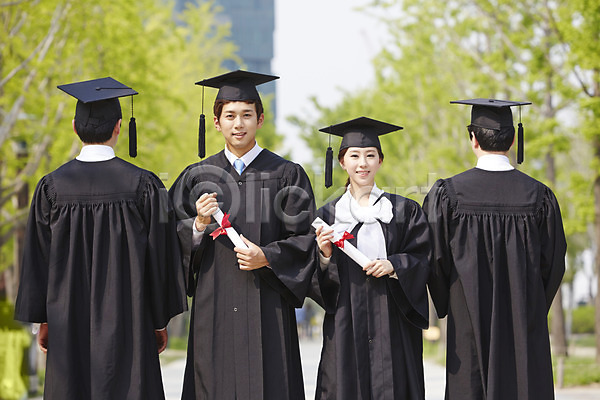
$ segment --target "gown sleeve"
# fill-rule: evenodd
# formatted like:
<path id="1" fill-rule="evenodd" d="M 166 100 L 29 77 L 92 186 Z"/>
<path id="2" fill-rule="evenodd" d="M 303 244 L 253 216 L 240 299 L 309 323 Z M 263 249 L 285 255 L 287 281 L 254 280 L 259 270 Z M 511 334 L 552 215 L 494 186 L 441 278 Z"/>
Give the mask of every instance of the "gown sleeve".
<path id="1" fill-rule="evenodd" d="M 550 189 L 546 187 L 542 204 L 542 217 L 540 222 L 541 254 L 541 273 L 545 291 L 547 311 L 549 311 L 553 299 L 560 286 L 565 270 L 565 256 L 567 247 L 559 205 L 555 196 Z"/>
<path id="2" fill-rule="evenodd" d="M 176 224 L 176 229 L 179 240 L 181 252 L 181 261 L 183 265 L 183 269 L 186 292 L 189 297 L 193 296 L 195 291 L 195 273 L 193 263 L 195 251 L 202 251 L 202 247 L 206 245 L 206 230 L 198 247 L 194 246 L 193 239 L 193 226 L 196 215 L 195 202 L 196 199 L 192 199 L 193 178 L 192 167 L 190 166 L 183 171 L 171 187 L 169 191 L 169 197 L 170 201 L 173 205 Z"/>
<path id="3" fill-rule="evenodd" d="M 262 268 L 256 271 L 258 275 L 282 294 L 295 307 L 301 306 L 308 291 L 313 273 L 317 263 L 314 257 L 316 243 L 314 234 L 310 231 L 315 212 L 314 197 L 308 176 L 299 165 L 292 163 L 287 163 L 283 178 L 283 189 L 279 192 L 275 202 L 281 212 L 278 223 L 279 228 L 274 225 L 273 229 L 279 229 L 281 240 L 277 240 L 261 247 L 263 252 L 269 263 L 270 268 Z"/>
<path id="4" fill-rule="evenodd" d="M 152 175 L 147 178 L 147 182 L 143 183 L 144 189 L 142 193 L 142 206 L 144 218 L 148 232 L 148 244 L 146 258 L 146 284 L 149 289 L 151 308 L 153 312 L 153 321 L 155 329 L 164 328 L 172 317 L 186 310 L 187 304 L 185 293 L 183 271 L 179 244 L 176 234 L 176 228 L 175 213 L 167 192 L 162 183 L 156 176 Z"/>
<path id="5" fill-rule="evenodd" d="M 46 307 L 46 301 L 48 281 L 49 257 L 51 240 L 50 215 L 52 206 L 51 202 L 53 197 L 52 180 L 47 176 L 40 180 L 35 190 L 30 208 L 25 236 L 23 256 L 18 293 L 15 306 L 15 319 L 25 322 L 40 323 L 47 322 Z"/>
<path id="6" fill-rule="evenodd" d="M 453 267 L 453 261 L 449 243 L 449 238 L 448 225 L 450 218 L 451 205 L 445 185 L 445 181 L 440 179 L 433 186 L 425 198 L 423 205 L 423 209 L 427 217 L 431 232 L 431 240 L 433 253 L 430 266 L 431 266 L 430 276 L 428 282 L 428 288 L 439 318 L 443 318 L 447 315 L 448 311 L 450 280 L 450 272 Z"/>
<path id="7" fill-rule="evenodd" d="M 313 256 L 317 264 L 314 271 L 309 290 L 308 296 L 324 309 L 326 313 L 333 314 L 337 307 L 340 289 L 340 280 L 337 262 L 338 258 L 342 253 L 336 246 L 332 246 L 332 254 L 327 265 L 322 269 L 320 263 L 319 248 L 315 241 L 315 248 Z M 333 225 L 334 219 L 334 210 L 333 203 L 329 203 L 317 210 L 317 216 L 330 225 Z"/>
<path id="8" fill-rule="evenodd" d="M 388 259 L 392 264 L 398 279 L 387 279 L 395 302 L 410 322 L 422 329 L 427 329 L 429 322 L 428 299 L 426 286 L 430 269 L 429 265 L 431 256 L 430 232 L 426 217 L 422 209 L 416 202 L 409 200 L 403 200 L 400 207 L 396 207 L 395 216 L 391 226 L 394 231 L 387 233 L 401 238 L 394 253 L 388 255 Z"/>

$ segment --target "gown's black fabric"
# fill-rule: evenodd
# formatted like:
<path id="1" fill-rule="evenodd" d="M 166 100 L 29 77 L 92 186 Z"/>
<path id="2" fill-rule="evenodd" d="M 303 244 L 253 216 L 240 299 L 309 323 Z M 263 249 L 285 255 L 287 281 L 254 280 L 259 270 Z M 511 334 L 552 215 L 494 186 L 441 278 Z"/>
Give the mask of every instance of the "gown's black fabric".
<path id="1" fill-rule="evenodd" d="M 317 380 L 316 399 L 362 400 L 373 399 L 424 399 L 425 394 L 422 355 L 422 330 L 428 327 L 428 300 L 426 288 L 431 253 L 429 229 L 425 215 L 417 203 L 404 197 L 383 193 L 393 204 L 393 217 L 389 224 L 380 222 L 385 236 L 388 259 L 392 263 L 398 279 L 389 277 L 375 278 L 366 275 L 362 268 L 335 246 L 327 268 L 323 271 L 318 267 L 310 294 L 327 311 L 323 325 L 323 346 Z M 319 209 L 318 214 L 329 226 L 335 222 L 335 208 L 338 198 Z M 355 237 L 361 224 L 357 224 L 352 233 Z M 356 244 L 356 239 L 351 239 L 350 243 Z"/>
<path id="2" fill-rule="evenodd" d="M 169 191 L 178 213 L 178 228 L 184 254 L 184 265 L 187 270 L 188 295 L 194 296 L 183 390 L 183 399 L 245 400 L 260 399 L 305 399 L 294 307 L 300 307 L 309 286 L 315 263 L 312 257 L 315 244 L 314 235 L 309 233 L 315 210 L 312 191 L 308 177 L 300 166 L 263 149 L 252 163 L 239 175 L 227 160 L 223 151 L 185 169 Z M 204 192 L 217 192 L 221 211 L 231 215 L 229 219 L 236 231 L 261 247 L 270 265 L 253 271 L 239 270 L 232 242 L 223 234 L 214 240 L 208 235 L 218 227 L 216 223 L 209 225 L 203 235 L 199 248 L 194 250 L 192 244 L 192 225 L 196 215 L 195 201 Z"/>
<path id="3" fill-rule="evenodd" d="M 74 159 L 41 179 L 34 193 L 28 222 L 20 284 L 16 305 L 15 318 L 22 321 L 48 323 L 49 333 L 44 399 L 164 399 L 158 354 L 154 330 L 164 328 L 171 317 L 183 311 L 186 306 L 180 253 L 173 210 L 169 208 L 167 192 L 156 176 L 118 158 L 99 162 L 82 162 Z"/>
<path id="4" fill-rule="evenodd" d="M 494 172 L 474 168 L 451 178 L 437 181 L 427 196 L 423 207 L 428 216 L 434 239 L 434 257 L 429 289 L 440 318 L 448 315 L 447 377 L 446 400 L 554 399 L 552 371 L 547 320 L 547 313 L 563 276 L 566 245 L 559 206 L 552 191 L 544 185 L 517 170 Z"/>

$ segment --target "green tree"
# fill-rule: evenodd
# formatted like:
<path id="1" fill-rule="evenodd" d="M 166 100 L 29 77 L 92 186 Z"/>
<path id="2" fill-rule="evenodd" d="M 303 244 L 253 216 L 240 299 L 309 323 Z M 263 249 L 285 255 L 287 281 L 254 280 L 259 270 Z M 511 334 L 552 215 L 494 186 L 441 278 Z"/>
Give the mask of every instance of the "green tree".
<path id="1" fill-rule="evenodd" d="M 571 7 L 568 3 L 527 0 L 516 2 L 509 0 L 456 0 L 444 3 L 430 0 L 381 0 L 372 2 L 369 11 L 379 9 L 394 41 L 375 60 L 376 78 L 373 86 L 353 96 L 346 96 L 341 104 L 330 109 L 320 108 L 319 126 L 362 115 L 367 115 L 405 126 L 405 131 L 382 138 L 386 159 L 378 177 L 379 186 L 399 185 L 406 190 L 396 192 L 419 200 L 435 177 L 452 175 L 473 165 L 474 159 L 469 147 L 464 127 L 468 122 L 468 111 L 447 105 L 450 99 L 484 97 L 532 101 L 532 107 L 514 110 L 517 120 L 523 112 L 526 141 L 525 163 L 518 167 L 552 187 L 564 208 L 563 214 L 567 236 L 586 233 L 586 211 L 573 205 L 589 204 L 589 194 L 575 191 L 585 182 L 588 153 L 572 142 L 573 125 L 567 116 L 579 110 L 571 77 L 569 53 L 564 51 L 561 39 L 555 28 L 555 18 L 561 7 Z M 566 354 L 566 340 L 560 290 L 554 303 L 553 333 L 555 349 L 559 354 Z M 304 132 L 308 142 L 321 160 L 326 146 L 324 135 L 316 134 L 316 126 L 304 126 Z M 587 41 L 598 42 L 588 36 Z"/>
<path id="2" fill-rule="evenodd" d="M 66 0 L 23 0 L 0 3 L 0 159 L 0 271 L 4 270 L 8 298 L 14 299 L 20 254 L 19 240 L 27 215 L 29 196 L 27 186 L 77 154 L 80 144 L 71 127 L 75 101 L 55 87 L 60 84 L 106 76 L 112 76 L 137 90 L 140 94 L 134 101 L 138 132 L 138 158 L 132 162 L 158 173 L 170 183 L 183 167 L 195 159 L 197 138 L 201 91 L 193 82 L 223 72 L 221 66 L 225 59 L 235 59 L 235 46 L 228 41 L 229 27 L 217 24 L 213 2 L 191 5 L 178 15 L 173 10 L 173 1 L 145 0 L 130 2 L 107 0 L 101 2 Z M 127 160 L 127 125 L 131 104 L 127 97 L 122 102 L 124 120 L 120 143 L 116 153 Z M 207 152 L 215 151 L 222 146 L 222 140 L 208 127 Z"/>
<path id="3" fill-rule="evenodd" d="M 460 83 L 457 77 L 461 75 L 459 62 L 439 62 L 445 58 L 456 59 L 445 47 L 446 39 L 437 30 L 435 23 L 437 12 L 432 14 L 425 12 L 435 2 L 425 2 L 417 7 L 394 11 L 395 4 L 378 4 L 385 9 L 384 15 L 397 15 L 402 14 L 402 18 L 385 20 L 389 27 L 392 42 L 374 60 L 375 74 L 369 87 L 344 94 L 344 101 L 331 108 L 321 106 L 317 99 L 313 99 L 319 118 L 314 124 L 303 123 L 297 118 L 292 121 L 301 127 L 305 139 L 314 152 L 317 163 L 315 174 L 322 174 L 325 150 L 329 140 L 326 134 L 317 132 L 318 128 L 361 116 L 366 116 L 403 126 L 404 130 L 381 137 L 385 158 L 377 179 L 377 184 L 388 191 L 410 197 L 421 202 L 428 188 L 441 173 L 457 172 L 470 165 L 468 146 L 457 149 L 455 144 L 467 137 L 465 128 L 456 110 L 448 108 L 448 102 L 459 91 Z M 335 162 L 333 188 L 322 190 L 323 182 L 318 180 L 314 183 L 318 206 L 339 194 L 346 177 Z M 335 137 L 331 140 L 333 149 L 339 148 L 339 138 Z M 367 77 L 360 77 L 361 81 L 368 81 Z"/>
<path id="4" fill-rule="evenodd" d="M 595 264 L 598 289 L 600 289 L 600 254 L 598 250 L 600 243 L 600 0 L 573 0 L 560 2 L 553 19 L 555 30 L 561 39 L 562 51 L 568 59 L 568 66 L 571 73 L 570 77 L 579 90 L 580 98 L 578 117 L 580 122 L 579 131 L 582 135 L 591 145 L 593 156 L 591 164 L 593 192 L 594 198 L 594 232 Z M 596 295 L 595 303 L 596 313 L 596 362 L 600 364 L 600 295 Z"/>

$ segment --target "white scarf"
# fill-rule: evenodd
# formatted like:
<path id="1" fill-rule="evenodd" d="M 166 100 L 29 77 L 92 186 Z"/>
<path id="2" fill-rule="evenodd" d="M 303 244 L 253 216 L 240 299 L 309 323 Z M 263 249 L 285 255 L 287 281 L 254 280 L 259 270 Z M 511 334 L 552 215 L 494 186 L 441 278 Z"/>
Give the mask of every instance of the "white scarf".
<path id="1" fill-rule="evenodd" d="M 376 204 L 375 202 L 385 192 L 374 185 L 369 196 L 368 206 L 360 206 L 351 194 L 348 186 L 345 193 L 335 205 L 335 221 L 333 227 L 336 234 L 342 235 L 344 231 L 349 232 L 359 223 L 363 223 L 357 234 L 357 248 L 366 256 L 370 259 L 387 259 L 386 243 L 383 230 L 378 220 L 386 224 L 390 222 L 393 217 L 392 204 L 386 197 L 382 197 Z"/>

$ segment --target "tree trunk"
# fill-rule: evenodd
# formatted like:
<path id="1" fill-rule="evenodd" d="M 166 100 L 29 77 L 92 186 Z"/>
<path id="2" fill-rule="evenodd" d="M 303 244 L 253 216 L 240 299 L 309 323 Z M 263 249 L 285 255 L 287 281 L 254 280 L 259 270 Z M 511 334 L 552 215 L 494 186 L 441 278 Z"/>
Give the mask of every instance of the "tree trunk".
<path id="1" fill-rule="evenodd" d="M 564 315 L 562 291 L 562 285 L 561 285 L 554 299 L 551 307 L 552 319 L 551 330 L 552 340 L 553 356 L 564 357 L 568 356 L 566 334 L 566 327 Z"/>
<path id="2" fill-rule="evenodd" d="M 596 363 L 600 365 L 600 176 L 597 176 L 594 182 L 594 235 L 596 243 L 596 253 L 594 256 L 594 263 L 596 271 L 596 299 L 594 302 L 596 309 L 596 323 L 595 327 L 596 337 Z M 599 142 L 595 144 L 598 146 Z M 600 154 L 596 156 L 597 158 Z M 599 151 L 598 147 L 596 147 Z"/>
<path id="3" fill-rule="evenodd" d="M 595 300 L 595 328 L 596 350 L 596 363 L 600 365 L 600 176 L 597 171 L 594 181 L 594 221 L 595 251 L 595 255 L 594 259 L 595 263 L 596 279 L 597 288 Z M 600 159 L 600 133 L 597 126 L 594 124 L 596 131 L 593 141 L 594 157 L 597 163 Z M 593 88 L 592 97 L 600 97 L 600 69 L 595 69 L 593 75 Z M 597 107 L 592 109 L 593 117 L 593 121 L 600 121 L 600 111 Z"/>
<path id="4" fill-rule="evenodd" d="M 24 243 L 26 225 L 25 220 L 17 221 L 14 233 L 13 256 L 13 267 L 11 273 L 11 280 L 6 282 L 7 286 L 7 298 L 14 304 L 18 290 Z M 28 207 L 29 197 L 29 188 L 26 182 L 18 191 L 15 195 L 13 200 L 16 211 L 18 211 Z M 26 142 L 14 142 L 14 151 L 19 162 L 26 163 L 29 154 Z M 20 171 L 21 167 L 19 167 L 18 172 Z"/>
<path id="5" fill-rule="evenodd" d="M 552 319 L 551 328 L 553 355 L 560 357 L 566 357 L 568 347 L 566 337 L 566 328 L 564 315 L 562 291 L 562 284 L 558 290 L 551 306 Z M 552 152 L 553 148 L 551 146 L 546 156 L 546 175 L 549 182 L 552 187 L 555 187 L 556 174 L 555 173 L 555 160 Z"/>
<path id="6" fill-rule="evenodd" d="M 594 181 L 594 223 L 595 251 L 594 262 L 596 274 L 597 288 L 595 299 L 595 328 L 596 350 L 596 363 L 600 365 L 600 176 L 597 175 Z M 596 138 L 594 142 L 595 158 L 600 160 L 600 138 Z"/>

